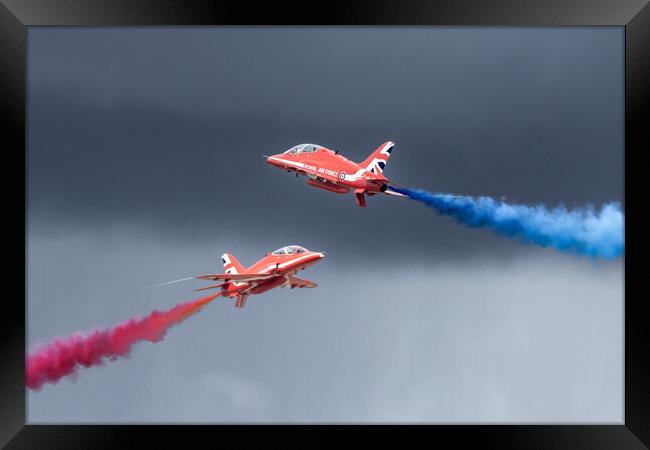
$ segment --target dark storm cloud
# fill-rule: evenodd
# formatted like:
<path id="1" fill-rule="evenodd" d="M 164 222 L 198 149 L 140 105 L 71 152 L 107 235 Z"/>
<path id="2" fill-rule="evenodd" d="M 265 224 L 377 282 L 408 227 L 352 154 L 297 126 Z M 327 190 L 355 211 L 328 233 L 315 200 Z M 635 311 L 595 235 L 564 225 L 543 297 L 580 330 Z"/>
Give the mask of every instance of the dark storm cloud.
<path id="1" fill-rule="evenodd" d="M 170 237 L 205 240 L 217 233 L 250 237 L 271 248 L 291 241 L 331 249 L 354 248 L 360 258 L 377 257 L 398 249 L 417 255 L 421 245 L 452 254 L 474 249 L 500 249 L 501 253 L 530 251 L 486 233 L 462 229 L 447 219 L 436 217 L 418 205 L 396 198 L 371 198 L 367 210 L 357 208 L 352 197 L 318 191 L 266 164 L 261 156 L 307 141 L 338 149 L 352 160 L 361 160 L 386 139 L 398 142 L 385 174 L 406 186 L 473 195 L 505 196 L 512 202 L 582 205 L 621 199 L 623 174 L 623 32 L 612 28 L 555 29 L 339 28 L 300 27 L 277 29 L 149 29 L 32 29 L 29 33 L 29 222 L 35 231 L 46 227 L 50 233 L 72 226 L 96 226 L 103 223 L 138 223 Z"/>

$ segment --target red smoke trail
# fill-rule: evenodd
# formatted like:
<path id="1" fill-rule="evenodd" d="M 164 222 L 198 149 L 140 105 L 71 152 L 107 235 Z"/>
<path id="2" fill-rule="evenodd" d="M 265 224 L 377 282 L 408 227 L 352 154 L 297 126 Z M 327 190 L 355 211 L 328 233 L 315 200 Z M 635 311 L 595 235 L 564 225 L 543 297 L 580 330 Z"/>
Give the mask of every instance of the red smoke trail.
<path id="1" fill-rule="evenodd" d="M 146 340 L 154 343 L 162 340 L 168 328 L 179 323 L 198 311 L 221 294 L 218 293 L 180 304 L 167 311 L 154 311 L 147 317 L 130 319 L 112 328 L 97 330 L 87 333 L 76 333 L 67 338 L 55 338 L 49 343 L 37 348 L 26 357 L 26 387 L 38 391 L 45 382 L 55 383 L 61 378 L 74 372 L 80 366 L 89 367 L 102 364 L 104 358 L 112 360 L 129 353 L 133 344 L 139 341 Z"/>

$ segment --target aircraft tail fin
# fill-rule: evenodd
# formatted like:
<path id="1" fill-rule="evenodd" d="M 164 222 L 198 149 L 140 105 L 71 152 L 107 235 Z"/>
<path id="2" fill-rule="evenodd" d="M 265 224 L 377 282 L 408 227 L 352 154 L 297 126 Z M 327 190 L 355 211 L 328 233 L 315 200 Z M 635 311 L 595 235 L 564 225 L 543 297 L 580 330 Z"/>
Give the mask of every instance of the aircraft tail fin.
<path id="1" fill-rule="evenodd" d="M 387 163 L 392 151 L 395 144 L 391 141 L 387 141 L 381 145 L 365 160 L 358 165 L 374 174 L 381 175 Z"/>
<path id="2" fill-rule="evenodd" d="M 226 253 L 222 255 L 222 259 L 225 273 L 230 274 L 239 274 L 244 273 L 246 269 L 232 254 Z"/>

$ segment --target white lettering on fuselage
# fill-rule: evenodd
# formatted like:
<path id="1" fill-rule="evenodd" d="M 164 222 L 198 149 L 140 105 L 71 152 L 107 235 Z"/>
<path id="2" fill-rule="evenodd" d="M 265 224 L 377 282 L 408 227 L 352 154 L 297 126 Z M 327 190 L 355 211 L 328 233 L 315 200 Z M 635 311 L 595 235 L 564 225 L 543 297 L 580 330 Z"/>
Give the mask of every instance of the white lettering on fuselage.
<path id="1" fill-rule="evenodd" d="M 330 169 L 324 167 L 320 167 L 305 163 L 300 162 L 296 162 L 275 157 L 270 157 L 271 160 L 286 164 L 287 165 L 293 166 L 303 170 L 304 171 L 310 171 L 315 174 L 331 176 L 331 177 L 338 178 L 339 176 L 339 171 Z M 356 173 L 352 174 L 347 174 L 339 179 L 344 180 L 354 181 L 358 179 L 365 170 L 360 168 Z"/>
<path id="2" fill-rule="evenodd" d="M 339 172 L 337 171 L 321 167 L 321 168 L 318 169 L 318 173 L 328 175 L 333 177 L 337 177 Z"/>

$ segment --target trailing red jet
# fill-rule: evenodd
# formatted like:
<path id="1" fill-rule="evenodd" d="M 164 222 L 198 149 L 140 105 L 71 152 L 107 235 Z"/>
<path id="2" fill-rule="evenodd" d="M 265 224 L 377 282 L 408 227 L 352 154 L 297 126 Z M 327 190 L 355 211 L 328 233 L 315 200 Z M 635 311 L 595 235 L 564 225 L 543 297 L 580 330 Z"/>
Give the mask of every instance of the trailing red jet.
<path id="1" fill-rule="evenodd" d="M 361 207 L 366 207 L 365 195 L 371 196 L 381 193 L 392 195 L 403 196 L 388 187 L 389 180 L 382 174 L 394 147 L 394 143 L 389 141 L 380 146 L 361 163 L 356 163 L 325 147 L 313 144 L 304 144 L 298 145 L 282 153 L 267 157 L 266 161 L 270 164 L 285 170 L 308 176 L 307 183 L 312 186 L 332 192 L 344 194 L 353 190 L 357 204 Z"/>
<path id="2" fill-rule="evenodd" d="M 277 287 L 304 288 L 313 288 L 318 285 L 314 282 L 296 277 L 297 272 L 315 264 L 324 258 L 325 252 L 314 252 L 297 245 L 289 245 L 267 254 L 260 260 L 248 268 L 244 267 L 232 254 L 225 253 L 222 257 L 225 273 L 202 275 L 195 277 L 196 279 L 213 280 L 218 280 L 223 282 L 196 289 L 196 291 L 219 288 L 221 289 L 220 295 L 231 298 L 236 298 L 235 307 L 241 308 L 245 306 L 247 297 L 252 294 L 259 294 Z"/>

